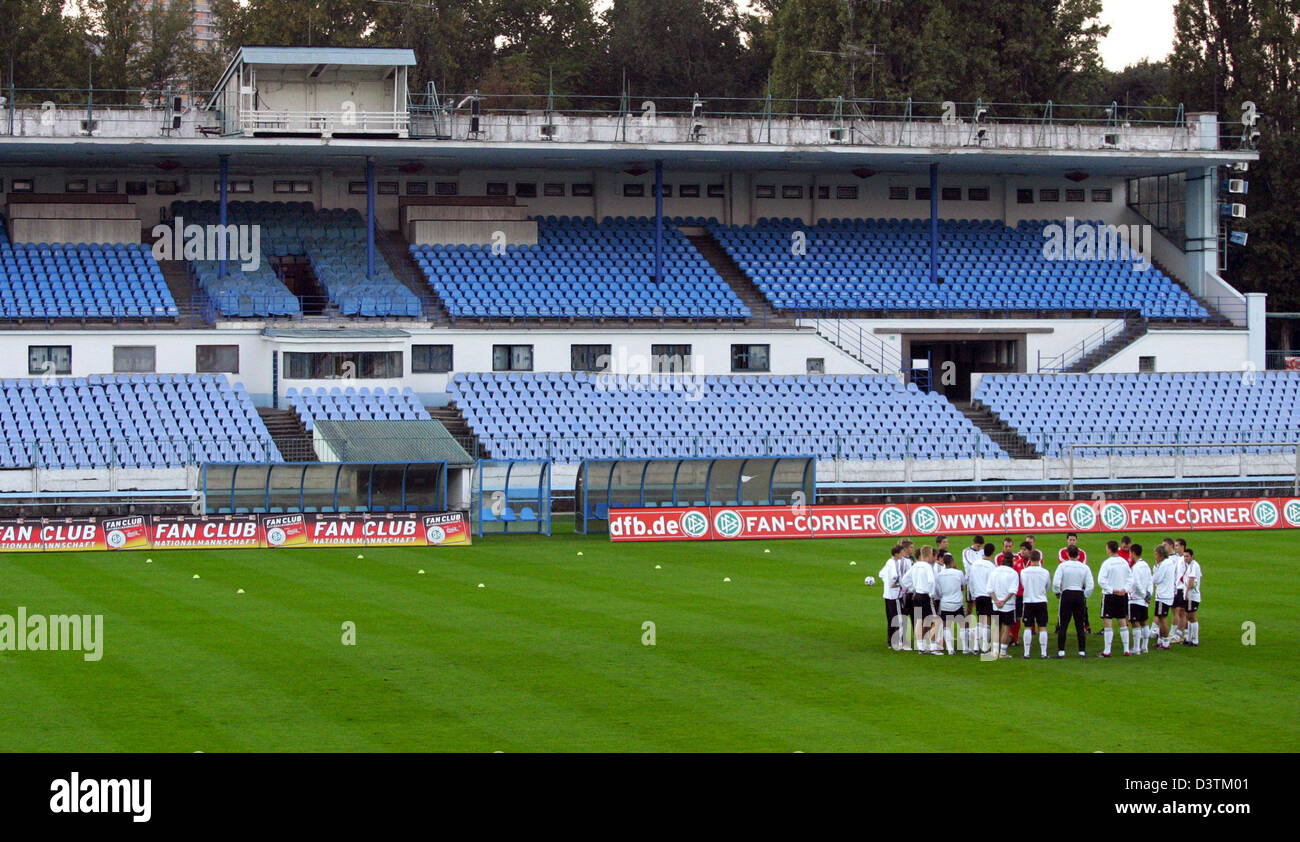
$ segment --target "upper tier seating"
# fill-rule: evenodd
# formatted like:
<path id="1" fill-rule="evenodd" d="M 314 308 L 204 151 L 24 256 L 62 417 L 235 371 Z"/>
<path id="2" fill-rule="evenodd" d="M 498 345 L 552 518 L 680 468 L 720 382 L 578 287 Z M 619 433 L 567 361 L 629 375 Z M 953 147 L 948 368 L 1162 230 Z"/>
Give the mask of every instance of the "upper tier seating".
<path id="1" fill-rule="evenodd" d="M 367 247 L 366 221 L 356 209 L 313 209 L 310 202 L 228 202 L 227 224 L 259 225 L 262 257 L 258 270 L 245 272 L 237 260 L 227 260 L 227 278 L 218 278 L 218 261 L 194 262 L 196 275 L 222 315 L 239 317 L 293 315 L 301 312 L 300 302 L 276 276 L 269 257 L 305 254 L 329 301 L 344 316 L 420 318 L 422 312 L 419 297 L 400 282 L 381 254 L 376 253 L 375 278 L 366 279 Z M 172 206 L 173 215 L 183 217 L 187 223 L 218 224 L 220 206 L 215 202 L 176 201 Z"/>
<path id="2" fill-rule="evenodd" d="M 489 246 L 411 246 L 411 252 L 452 318 L 598 318 L 643 319 L 748 318 L 751 313 L 717 272 L 676 227 L 665 224 L 663 257 L 664 277 L 660 285 L 653 278 L 655 230 L 652 218 L 606 218 L 600 225 L 591 217 L 545 217 L 539 221 L 537 245 L 507 245 L 499 255 Z"/>
<path id="3" fill-rule="evenodd" d="M 1300 440 L 1300 372 L 1234 372 L 1205 373 L 1056 375 L 990 375 L 983 377 L 974 395 L 1048 458 L 1067 455 L 1069 444 L 1208 444 L 1206 448 L 1181 448 L 1177 451 L 1189 455 L 1237 454 L 1242 448 L 1226 446 L 1244 442 L 1283 442 Z M 1143 456 L 1175 451 L 1115 449 L 1114 455 Z M 1078 457 L 1100 457 L 1112 452 L 1102 447 L 1075 452 Z M 1273 452 L 1273 448 L 1247 447 L 1246 452 Z"/>
<path id="4" fill-rule="evenodd" d="M 1007 454 L 938 393 L 924 393 L 893 378 L 873 376 L 717 376 L 650 379 L 646 377 L 574 374 L 460 374 L 454 377 L 449 389 L 469 424 L 494 459 L 543 459 L 572 463 L 587 458 L 654 458 L 712 456 L 806 455 L 853 460 L 970 458 L 975 452 L 986 458 L 1008 458 Z"/>
<path id="5" fill-rule="evenodd" d="M 177 317 L 179 311 L 150 248 L 142 244 L 11 244 L 0 218 L 0 319 L 39 319 L 162 318 Z"/>
<path id="6" fill-rule="evenodd" d="M 716 239 L 777 309 L 802 310 L 889 311 L 1013 311 L 1017 310 L 1094 311 L 1139 310 L 1144 317 L 1160 319 L 1207 319 L 1210 314 L 1178 284 L 1156 268 L 1137 269 L 1125 246 L 1116 260 L 1050 260 L 1044 256 L 1044 221 L 1022 221 L 1014 229 L 997 220 L 940 220 L 938 286 L 929 282 L 929 220 L 868 219 L 824 220 L 812 226 L 791 219 L 766 219 L 751 227 L 709 225 Z M 792 246 L 795 231 L 806 233 L 807 254 L 795 254 Z"/>
<path id="7" fill-rule="evenodd" d="M 167 374 L 115 375 L 108 374 L 53 379 L 48 384 L 40 379 L 5 379 L 0 382 L 0 426 L 5 434 L 0 446 L 0 466 L 92 469 L 113 466 L 132 468 L 158 468 L 227 461 L 277 462 L 284 461 L 241 383 L 231 385 L 223 375 L 177 375 Z"/>
<path id="8" fill-rule="evenodd" d="M 357 420 L 372 421 L 395 420 L 433 420 L 410 386 L 400 390 L 396 387 L 389 387 L 387 391 L 380 387 L 350 387 L 335 387 L 305 388 L 300 391 L 292 387 L 286 391 L 287 401 L 299 416 L 307 431 L 312 431 L 315 420 Z"/>

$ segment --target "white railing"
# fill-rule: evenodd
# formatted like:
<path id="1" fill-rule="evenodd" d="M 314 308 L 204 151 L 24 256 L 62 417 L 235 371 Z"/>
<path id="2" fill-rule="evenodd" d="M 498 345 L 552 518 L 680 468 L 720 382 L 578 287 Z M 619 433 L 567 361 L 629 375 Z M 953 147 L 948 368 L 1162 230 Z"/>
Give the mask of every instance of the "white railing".
<path id="1" fill-rule="evenodd" d="M 289 133 L 318 134 L 322 136 L 353 133 L 368 134 L 392 134 L 403 137 L 408 135 L 409 117 L 408 112 L 346 111 L 297 111 L 261 109 L 252 111 L 241 111 L 239 118 L 240 130 L 247 135 L 259 133 Z"/>

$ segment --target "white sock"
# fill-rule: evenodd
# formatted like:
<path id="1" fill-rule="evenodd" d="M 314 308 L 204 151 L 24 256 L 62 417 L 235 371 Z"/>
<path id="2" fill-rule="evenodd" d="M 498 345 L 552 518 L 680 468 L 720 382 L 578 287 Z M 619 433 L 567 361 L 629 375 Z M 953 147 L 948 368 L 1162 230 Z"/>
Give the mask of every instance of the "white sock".
<path id="1" fill-rule="evenodd" d="M 1048 632 L 1045 630 L 1039 630 L 1039 642 L 1042 657 L 1046 657 L 1048 653 Z"/>
<path id="2" fill-rule="evenodd" d="M 1189 625 L 1190 640 L 1194 643 L 1199 643 L 1199 622 L 1191 622 Z"/>
<path id="3" fill-rule="evenodd" d="M 1008 644 L 1001 644 L 1000 649 L 1000 654 L 1004 655 L 1008 655 Z"/>
<path id="4" fill-rule="evenodd" d="M 954 654 L 954 632 L 952 626 L 944 627 L 943 633 L 945 649 L 949 655 Z"/>
<path id="5" fill-rule="evenodd" d="M 1103 633 L 1104 643 L 1103 654 L 1109 655 L 1111 653 L 1113 638 L 1113 628 L 1105 628 Z"/>
<path id="6" fill-rule="evenodd" d="M 1021 635 L 1024 648 L 1024 653 L 1025 657 L 1029 657 L 1031 646 L 1031 636 L 1028 632 Z"/>
<path id="7" fill-rule="evenodd" d="M 1149 644 L 1151 636 L 1151 627 L 1148 625 L 1142 628 L 1142 652 L 1149 652 Z"/>
<path id="8" fill-rule="evenodd" d="M 1130 645 L 1130 630 L 1126 627 L 1121 627 L 1120 631 L 1121 639 L 1123 643 L 1125 653 L 1131 652 Z"/>

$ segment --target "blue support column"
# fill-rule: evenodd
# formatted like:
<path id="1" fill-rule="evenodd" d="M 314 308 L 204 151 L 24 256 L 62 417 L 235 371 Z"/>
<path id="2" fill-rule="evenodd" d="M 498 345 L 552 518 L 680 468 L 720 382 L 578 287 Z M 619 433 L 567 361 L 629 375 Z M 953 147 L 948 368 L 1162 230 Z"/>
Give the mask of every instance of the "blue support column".
<path id="1" fill-rule="evenodd" d="M 931 163 L 930 168 L 930 219 L 929 234 L 929 280 L 932 285 L 937 285 L 938 217 L 939 182 L 938 177 L 939 167 L 938 163 Z"/>
<path id="2" fill-rule="evenodd" d="M 224 232 L 227 223 L 228 197 L 228 171 L 229 155 L 220 155 L 219 160 L 219 223 Z M 227 276 L 227 261 L 224 252 L 219 259 L 218 277 L 223 278 Z"/>
<path id="3" fill-rule="evenodd" d="M 655 160 L 655 255 L 654 276 L 656 284 L 662 283 L 663 275 L 663 160 Z"/>
<path id="4" fill-rule="evenodd" d="M 373 279 L 375 275 L 375 182 L 374 159 L 369 156 L 366 160 L 367 221 L 367 279 Z"/>

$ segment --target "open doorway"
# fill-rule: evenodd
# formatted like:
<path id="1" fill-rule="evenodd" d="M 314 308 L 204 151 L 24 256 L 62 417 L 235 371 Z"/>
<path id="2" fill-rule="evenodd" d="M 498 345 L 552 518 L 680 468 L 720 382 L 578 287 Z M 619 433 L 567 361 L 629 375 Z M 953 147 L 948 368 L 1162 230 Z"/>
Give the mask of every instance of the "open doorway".
<path id="1" fill-rule="evenodd" d="M 1012 338 L 965 339 L 920 337 L 912 338 L 904 337 L 905 366 L 911 360 L 929 360 L 931 390 L 940 392 L 952 402 L 971 401 L 971 375 L 975 373 L 1013 373 L 1023 371 L 1023 337 Z"/>

